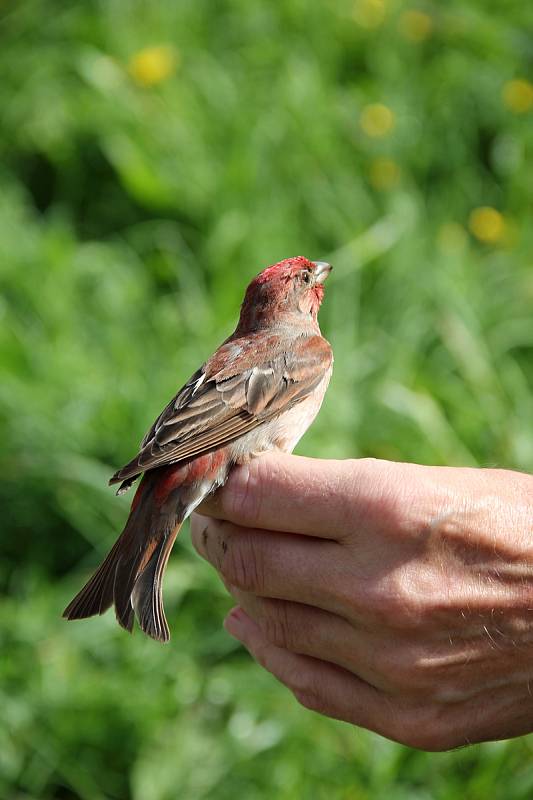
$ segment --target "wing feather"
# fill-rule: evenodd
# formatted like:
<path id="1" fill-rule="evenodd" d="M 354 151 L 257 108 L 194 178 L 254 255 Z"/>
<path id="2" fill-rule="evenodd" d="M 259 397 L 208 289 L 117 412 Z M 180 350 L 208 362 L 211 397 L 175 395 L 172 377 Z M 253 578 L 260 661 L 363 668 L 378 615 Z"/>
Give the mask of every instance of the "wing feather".
<path id="1" fill-rule="evenodd" d="M 228 342 L 197 372 L 166 407 L 143 439 L 140 451 L 136 457 L 112 477 L 110 484 L 126 480 L 142 472 L 167 464 L 190 459 L 223 446 L 278 415 L 306 397 L 316 388 L 331 366 L 332 356 L 330 345 L 319 335 L 295 338 L 289 346 L 270 348 L 270 355 L 257 365 L 258 350 L 252 339 L 236 348 L 234 343 Z M 229 365 L 222 351 L 231 345 L 237 355 Z"/>

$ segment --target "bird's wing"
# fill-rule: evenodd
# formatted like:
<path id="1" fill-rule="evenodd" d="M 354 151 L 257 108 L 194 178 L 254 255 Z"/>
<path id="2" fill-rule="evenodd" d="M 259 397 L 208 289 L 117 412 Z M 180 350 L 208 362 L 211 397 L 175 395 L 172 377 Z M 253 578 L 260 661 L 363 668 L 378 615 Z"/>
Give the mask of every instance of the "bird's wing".
<path id="1" fill-rule="evenodd" d="M 253 339 L 238 344 L 234 341 L 226 342 L 203 367 L 197 371 L 167 406 L 143 439 L 138 455 L 112 477 L 110 484 L 124 481 L 152 468 L 192 458 L 225 445 L 285 411 L 308 396 L 322 380 L 332 363 L 331 347 L 320 335 L 292 339 L 289 346 L 270 348 L 261 346 L 261 350 L 270 351 L 270 357 L 263 359 Z"/>

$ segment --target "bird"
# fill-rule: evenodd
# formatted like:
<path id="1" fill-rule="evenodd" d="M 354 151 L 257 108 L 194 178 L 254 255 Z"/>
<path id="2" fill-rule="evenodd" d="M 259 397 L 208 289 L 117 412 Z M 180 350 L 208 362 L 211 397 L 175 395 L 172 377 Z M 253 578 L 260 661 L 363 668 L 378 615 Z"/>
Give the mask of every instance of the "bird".
<path id="1" fill-rule="evenodd" d="M 324 295 L 324 283 L 332 268 L 329 263 L 298 256 L 283 260 L 262 270 L 247 286 L 236 329 L 195 373 L 166 406 L 142 440 L 138 454 L 110 478 L 110 485 L 120 484 L 116 494 L 123 494 L 141 477 L 124 530 L 99 568 L 62 613 L 69 621 L 105 613 L 113 604 L 118 623 L 131 633 L 136 618 L 143 632 L 161 643 L 171 639 L 163 604 L 162 584 L 169 555 L 182 524 L 201 502 L 225 483 L 231 470 L 270 450 L 291 452 L 317 415 L 330 380 L 333 364 L 332 346 L 322 337 L 317 317 Z"/>

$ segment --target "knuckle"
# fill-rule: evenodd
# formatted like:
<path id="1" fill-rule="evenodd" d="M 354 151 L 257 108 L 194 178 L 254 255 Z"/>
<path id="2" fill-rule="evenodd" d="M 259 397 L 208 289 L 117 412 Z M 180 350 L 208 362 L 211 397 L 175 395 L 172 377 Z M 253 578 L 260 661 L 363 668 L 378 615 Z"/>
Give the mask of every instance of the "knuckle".
<path id="1" fill-rule="evenodd" d="M 453 748 L 460 744 L 456 732 L 452 731 L 437 706 L 430 706 L 404 715 L 394 733 L 394 738 L 406 746 L 426 752 L 442 752 Z"/>
<path id="2" fill-rule="evenodd" d="M 428 653 L 426 647 L 420 647 L 408 641 L 394 650 L 394 658 L 390 658 L 384 667 L 390 677 L 392 685 L 401 690 L 420 691 L 428 691 L 433 694 L 432 690 L 435 680 L 436 662 Z"/>
<path id="3" fill-rule="evenodd" d="M 279 648 L 288 650 L 292 650 L 295 645 L 294 633 L 287 603 L 280 601 L 274 602 L 265 602 L 265 612 L 260 624 L 264 636 L 270 643 Z"/>
<path id="4" fill-rule="evenodd" d="M 426 599 L 413 590 L 412 577 L 409 572 L 409 567 L 401 567 L 390 572 L 378 580 L 373 579 L 361 582 L 357 595 L 353 597 L 352 604 L 366 609 L 372 616 L 375 622 L 389 629 L 404 630 L 410 630 L 417 629 L 423 620 L 426 607 Z"/>
<path id="5" fill-rule="evenodd" d="M 440 706 L 464 699 L 465 693 L 456 685 L 455 672 L 450 670 L 449 658 L 439 647 L 435 648 L 424 643 L 417 643 L 408 638 L 391 641 L 388 647 L 384 648 L 371 659 L 371 667 L 374 673 L 382 678 L 386 687 L 395 694 L 407 698 L 424 698 L 425 702 Z"/>
<path id="6" fill-rule="evenodd" d="M 393 690 L 413 697 L 422 695 L 427 699 L 439 702 L 450 694 L 449 679 L 446 659 L 437 652 L 433 652 L 427 644 L 418 644 L 407 638 L 397 640 L 379 656 L 379 662 L 375 664 L 375 671 L 384 677 L 388 686 Z"/>
<path id="7" fill-rule="evenodd" d="M 259 518 L 262 504 L 264 482 L 266 478 L 266 466 L 259 457 L 248 464 L 243 465 L 232 473 L 228 482 L 228 486 L 231 490 L 229 494 L 228 507 L 229 514 L 232 518 L 244 520 L 252 527 Z"/>
<path id="8" fill-rule="evenodd" d="M 307 688 L 309 689 L 292 689 L 293 694 L 300 705 L 309 710 L 324 713 L 326 713 L 325 707 L 323 702 L 316 691 L 313 689 Z"/>
<path id="9" fill-rule="evenodd" d="M 301 696 L 313 696 L 317 695 L 317 685 L 309 669 L 306 664 L 302 663 L 300 659 L 293 660 L 283 676 L 283 681 L 298 699 Z"/>
<path id="10" fill-rule="evenodd" d="M 271 673 L 270 662 L 270 645 L 266 642 L 257 642 L 253 648 L 253 657 L 256 662 L 263 668 Z"/>
<path id="11" fill-rule="evenodd" d="M 395 648 L 394 651 L 381 657 L 378 667 L 378 671 L 384 678 L 388 686 L 393 690 L 405 692 L 412 691 L 415 677 L 412 668 L 410 658 L 405 656 Z"/>
<path id="12" fill-rule="evenodd" d="M 259 555 L 251 537 L 247 535 L 239 535 L 232 538 L 231 544 L 227 548 L 220 567 L 220 572 L 226 581 L 242 591 L 249 592 L 261 592 L 264 584 L 263 575 Z"/>
<path id="13" fill-rule="evenodd" d="M 310 710 L 326 713 L 326 706 L 323 694 L 316 680 L 312 677 L 307 669 L 299 669 L 295 668 L 287 684 L 300 705 Z"/>
<path id="14" fill-rule="evenodd" d="M 417 730 L 413 729 L 401 738 L 401 742 L 411 748 L 427 752 L 441 752 L 452 749 L 457 744 L 451 740 L 449 736 L 445 736 L 442 732 L 431 730 Z"/>

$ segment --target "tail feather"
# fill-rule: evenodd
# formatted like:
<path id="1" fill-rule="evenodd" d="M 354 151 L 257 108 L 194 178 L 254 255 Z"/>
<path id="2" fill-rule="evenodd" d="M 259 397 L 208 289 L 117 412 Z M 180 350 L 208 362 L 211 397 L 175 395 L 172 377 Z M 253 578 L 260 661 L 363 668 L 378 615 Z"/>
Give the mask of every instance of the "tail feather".
<path id="1" fill-rule="evenodd" d="M 164 610 L 162 594 L 162 580 L 171 550 L 180 528 L 182 524 L 178 524 L 171 533 L 166 536 L 157 544 L 148 562 L 136 579 L 131 595 L 131 602 L 141 628 L 147 634 L 158 641 L 167 642 L 170 638 L 170 633 Z"/>
<path id="2" fill-rule="evenodd" d="M 133 625 L 134 615 L 131 600 L 131 594 L 138 576 L 149 559 L 157 543 L 158 531 L 154 532 L 153 537 L 148 538 L 143 529 L 142 533 L 146 536 L 146 540 L 136 547 L 131 554 L 128 549 L 122 553 L 116 565 L 114 579 L 113 593 L 116 617 L 120 625 L 131 632 Z"/>
<path id="3" fill-rule="evenodd" d="M 117 560 L 120 550 L 120 539 L 118 539 L 106 558 L 94 574 L 64 610 L 63 617 L 69 619 L 81 619 L 102 614 L 110 608 L 113 603 L 114 595 L 114 585 Z"/>
<path id="4" fill-rule="evenodd" d="M 116 565 L 114 578 L 113 593 L 116 619 L 122 627 L 131 632 L 133 628 L 134 618 L 134 612 L 130 601 L 131 593 L 134 584 L 138 573 L 140 557 L 143 555 L 140 553 L 131 557 L 124 555 L 120 557 Z"/>
<path id="5" fill-rule="evenodd" d="M 164 513 L 154 505 L 151 487 L 141 484 L 137 492 L 144 494 L 142 503 L 134 502 L 126 527 L 101 565 L 62 613 L 68 620 L 85 618 L 106 612 L 114 603 L 117 622 L 131 633 L 136 615 L 142 628 L 147 634 L 160 641 L 168 641 L 170 635 L 163 608 L 162 591 L 162 579 L 169 556 L 181 524 L 180 507 Z"/>
<path id="6" fill-rule="evenodd" d="M 80 619 L 103 613 L 113 604 L 118 623 L 131 633 L 136 616 L 142 630 L 154 639 L 165 642 L 171 637 L 164 611 L 162 593 L 163 577 L 172 547 L 183 522 L 206 495 L 225 481 L 228 464 L 215 453 L 202 466 L 204 473 L 211 469 L 210 479 L 201 481 L 195 480 L 185 481 L 189 477 L 190 465 L 171 465 L 145 473 L 134 497 L 129 517 L 124 530 L 99 568 L 62 613 L 68 619 Z"/>

